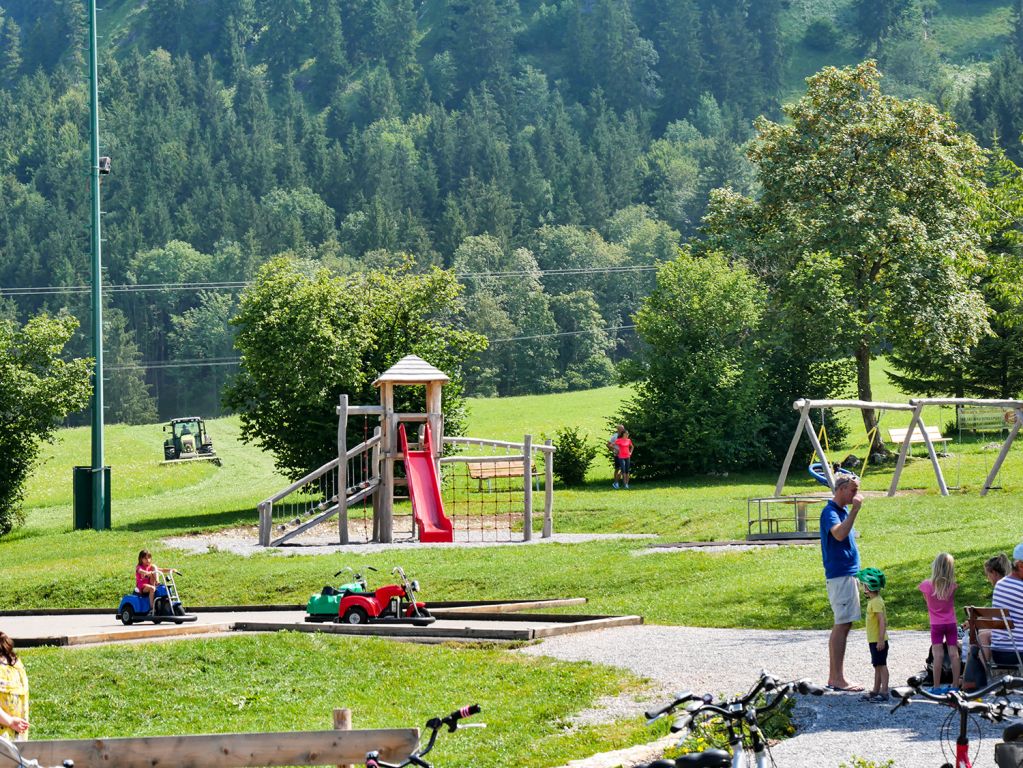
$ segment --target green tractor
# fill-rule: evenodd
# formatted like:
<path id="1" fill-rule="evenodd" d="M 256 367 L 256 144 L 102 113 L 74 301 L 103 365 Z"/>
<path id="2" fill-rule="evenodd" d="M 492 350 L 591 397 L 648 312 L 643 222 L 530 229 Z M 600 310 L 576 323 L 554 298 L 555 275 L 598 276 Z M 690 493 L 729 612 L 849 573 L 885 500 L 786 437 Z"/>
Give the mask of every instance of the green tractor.
<path id="1" fill-rule="evenodd" d="M 204 420 L 200 417 L 181 417 L 172 420 L 162 428 L 168 435 L 164 442 L 164 464 L 185 461 L 211 461 L 219 466 L 223 463 L 214 451 L 212 441 L 207 432 Z"/>

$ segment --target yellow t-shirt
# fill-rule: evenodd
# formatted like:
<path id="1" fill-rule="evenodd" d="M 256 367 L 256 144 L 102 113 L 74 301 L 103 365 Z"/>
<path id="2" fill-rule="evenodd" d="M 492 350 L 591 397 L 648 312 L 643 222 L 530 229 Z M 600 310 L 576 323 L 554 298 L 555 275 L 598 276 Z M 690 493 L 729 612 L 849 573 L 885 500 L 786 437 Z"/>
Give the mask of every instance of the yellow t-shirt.
<path id="1" fill-rule="evenodd" d="M 20 659 L 13 666 L 8 664 L 4 661 L 0 661 L 0 706 L 7 714 L 26 719 L 29 717 L 29 692 L 27 675 Z M 23 734 L 16 734 L 13 729 L 0 727 L 0 737 L 6 737 L 10 740 L 20 740 L 25 738 Z"/>
<path id="2" fill-rule="evenodd" d="M 866 624 L 867 643 L 875 643 L 879 641 L 880 617 L 885 615 L 885 604 L 883 598 L 879 596 L 868 599 L 867 603 Z M 887 626 L 886 628 L 884 640 L 888 641 Z"/>

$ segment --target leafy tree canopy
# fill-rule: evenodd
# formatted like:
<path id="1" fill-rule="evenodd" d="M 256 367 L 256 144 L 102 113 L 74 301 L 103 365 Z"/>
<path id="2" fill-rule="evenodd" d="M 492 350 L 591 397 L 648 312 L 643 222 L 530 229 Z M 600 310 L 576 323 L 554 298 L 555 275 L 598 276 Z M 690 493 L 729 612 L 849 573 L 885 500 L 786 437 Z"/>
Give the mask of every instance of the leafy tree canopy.
<path id="1" fill-rule="evenodd" d="M 335 410 L 340 394 L 348 394 L 353 403 L 372 404 L 380 398 L 371 381 L 406 354 L 417 354 L 452 377 L 444 392 L 445 431 L 457 434 L 463 419 L 461 389 L 463 361 L 485 347 L 485 338 L 464 329 L 459 286 L 452 273 L 437 269 L 417 275 L 407 268 L 342 276 L 291 258 L 279 257 L 262 266 L 252 287 L 243 294 L 239 311 L 233 322 L 237 329 L 236 345 L 243 357 L 241 372 L 227 388 L 225 399 L 241 416 L 243 438 L 273 453 L 279 470 L 296 478 L 336 457 L 337 422 Z M 422 410 L 424 394 L 417 388 L 399 388 L 397 407 L 402 410 Z M 365 436 L 353 432 L 350 437 L 360 442 Z"/>
<path id="2" fill-rule="evenodd" d="M 706 223 L 711 247 L 730 250 L 774 286 L 781 287 L 795 270 L 813 270 L 816 283 L 838 288 L 829 298 L 837 306 L 821 307 L 845 354 L 857 362 L 857 392 L 861 399 L 872 400 L 869 371 L 872 355 L 885 344 L 898 351 L 910 348 L 944 358 L 962 356 L 987 330 L 987 308 L 977 286 L 975 271 L 985 260 L 979 222 L 986 191 L 983 181 L 985 156 L 972 138 L 958 131 L 951 119 L 925 103 L 883 95 L 876 65 L 870 61 L 848 69 L 826 68 L 809 80 L 806 96 L 783 109 L 790 122 L 783 124 L 760 118 L 749 153 L 763 191 L 757 201 L 726 190 L 715 193 Z M 863 411 L 868 430 L 874 425 L 874 413 Z"/>
<path id="3" fill-rule="evenodd" d="M 21 326 L 0 316 L 0 536 L 8 534 L 23 521 L 23 511 L 20 507 L 25 480 L 37 465 L 42 444 L 51 441 L 57 428 L 68 414 L 85 407 L 91 394 L 89 359 L 62 360 L 64 349 L 79 324 L 72 317 L 41 314 Z"/>

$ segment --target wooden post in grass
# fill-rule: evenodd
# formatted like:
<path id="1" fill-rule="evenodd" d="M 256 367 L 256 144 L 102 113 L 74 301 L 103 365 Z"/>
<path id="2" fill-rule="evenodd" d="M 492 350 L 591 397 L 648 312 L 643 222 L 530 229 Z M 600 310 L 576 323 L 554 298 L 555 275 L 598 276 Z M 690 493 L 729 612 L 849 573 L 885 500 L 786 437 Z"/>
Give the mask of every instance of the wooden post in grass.
<path id="1" fill-rule="evenodd" d="M 523 540 L 528 542 L 532 540 L 532 474 L 531 468 L 532 458 L 532 435 L 526 434 L 523 441 L 523 453 L 524 457 L 523 462 L 524 497 L 523 501 L 524 507 L 524 521 Z"/>
<path id="2" fill-rule="evenodd" d="M 548 439 L 544 442 L 548 449 L 543 454 L 545 469 L 545 487 L 544 520 L 542 534 L 542 538 L 550 538 L 553 533 L 553 470 L 554 452 L 552 439 Z"/>
<path id="3" fill-rule="evenodd" d="M 352 730 L 352 711 L 348 708 L 335 708 L 333 711 L 333 724 L 335 730 L 348 731 Z M 349 764 L 340 764 L 336 768 L 356 768 L 356 766 Z"/>

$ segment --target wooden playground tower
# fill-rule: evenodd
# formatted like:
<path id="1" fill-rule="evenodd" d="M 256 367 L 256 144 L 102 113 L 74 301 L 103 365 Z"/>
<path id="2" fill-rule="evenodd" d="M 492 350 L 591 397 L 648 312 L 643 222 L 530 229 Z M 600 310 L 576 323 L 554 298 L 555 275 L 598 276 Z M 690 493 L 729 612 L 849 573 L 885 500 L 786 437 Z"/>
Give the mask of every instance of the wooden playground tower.
<path id="1" fill-rule="evenodd" d="M 531 435 L 525 435 L 522 444 L 471 437 L 445 437 L 442 409 L 442 388 L 451 378 L 421 358 L 409 354 L 379 376 L 372 384 L 380 391 L 380 405 L 351 405 L 347 395 L 341 395 L 338 407 L 337 457 L 259 504 L 259 543 L 263 546 L 279 546 L 337 515 L 339 544 L 350 544 L 349 509 L 370 499 L 372 503 L 372 542 L 392 543 L 394 539 L 394 505 L 396 488 L 407 484 L 408 480 L 396 477 L 395 462 L 407 462 L 400 440 L 403 424 L 419 424 L 430 440 L 419 439 L 419 454 L 429 446 L 433 472 L 439 483 L 442 465 L 462 463 L 475 467 L 518 465 L 523 481 L 523 541 L 532 539 L 533 478 L 531 469 L 536 453 L 544 456 L 544 516 L 542 537 L 547 538 L 553 534 L 553 446 L 548 439 L 545 444 L 533 444 Z M 425 386 L 425 413 L 398 412 L 395 408 L 395 388 L 401 386 Z M 379 419 L 371 435 L 355 446 L 348 447 L 348 422 L 352 416 Z M 458 455 L 442 456 L 445 445 L 505 452 L 479 456 Z M 414 435 L 408 435 L 408 443 L 416 442 Z M 289 510 L 281 519 L 280 508 Z M 299 506 L 297 516 L 289 511 Z"/>
<path id="2" fill-rule="evenodd" d="M 390 544 L 393 540 L 393 517 L 395 478 L 395 462 L 405 459 L 399 448 L 399 425 L 404 422 L 418 422 L 428 424 L 432 435 L 435 470 L 439 476 L 443 438 L 442 387 L 451 380 L 447 375 L 415 355 L 408 355 L 381 375 L 372 383 L 380 392 L 380 406 L 349 406 L 347 395 L 342 395 L 337 409 L 338 419 L 338 457 L 347 455 L 347 426 L 349 415 L 379 416 L 380 426 L 374 430 L 374 438 L 379 438 L 379 449 L 371 464 L 379 469 L 376 484 L 369 480 L 375 492 L 373 496 L 374 541 Z M 394 390 L 395 386 L 426 386 L 426 413 L 399 413 L 394 410 Z M 342 544 L 348 543 L 348 518 L 347 509 L 351 502 L 341 497 L 339 505 L 339 531 Z"/>

